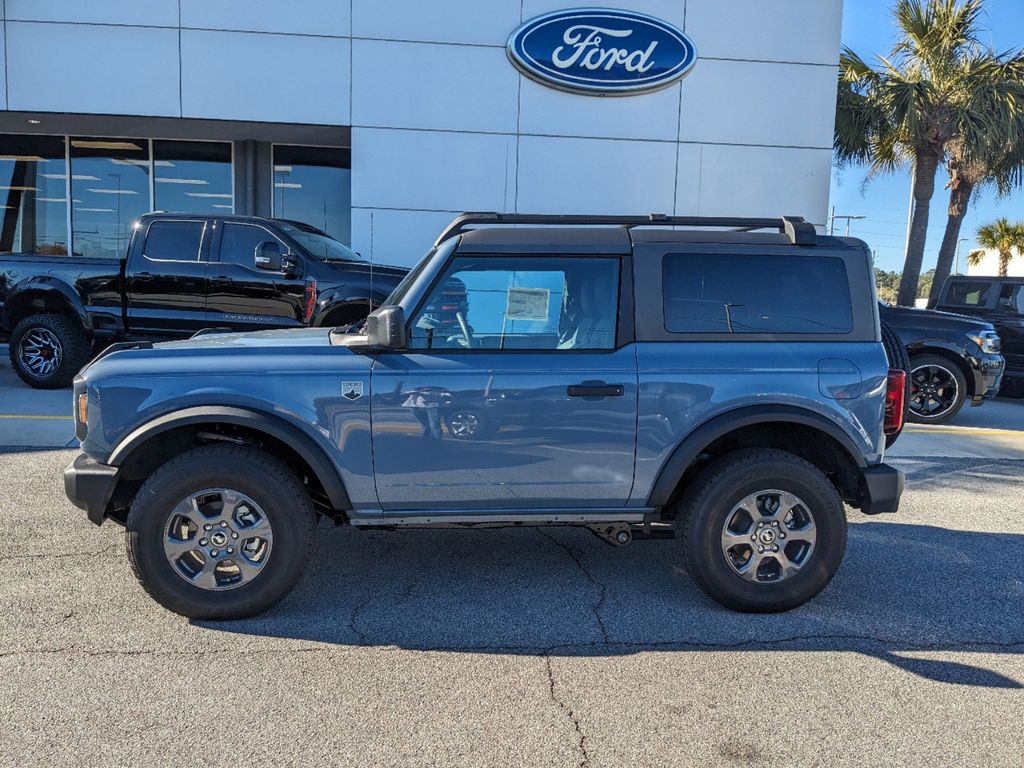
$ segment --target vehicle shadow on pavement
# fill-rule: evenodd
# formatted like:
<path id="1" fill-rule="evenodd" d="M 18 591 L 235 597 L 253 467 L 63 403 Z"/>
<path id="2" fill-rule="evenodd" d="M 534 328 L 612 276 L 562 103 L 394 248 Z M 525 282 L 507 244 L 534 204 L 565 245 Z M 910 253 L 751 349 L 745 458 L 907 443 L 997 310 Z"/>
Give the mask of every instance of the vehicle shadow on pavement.
<path id="1" fill-rule="evenodd" d="M 915 675 L 948 684 L 1021 689 L 1022 682 L 976 666 L 934 658 L 937 652 L 1024 653 L 1024 584 L 1016 567 L 1024 553 L 1023 535 L 950 530 L 931 526 L 872 521 L 851 524 L 847 557 L 834 582 L 815 600 L 787 614 L 757 615 L 730 612 L 705 597 L 679 567 L 675 541 L 639 541 L 617 550 L 579 529 L 524 529 L 493 531 L 365 531 L 323 528 L 307 575 L 286 601 L 266 615 L 248 621 L 196 623 L 222 631 L 338 644 L 384 646 L 433 651 L 611 656 L 647 651 L 846 651 L 869 655 Z"/>

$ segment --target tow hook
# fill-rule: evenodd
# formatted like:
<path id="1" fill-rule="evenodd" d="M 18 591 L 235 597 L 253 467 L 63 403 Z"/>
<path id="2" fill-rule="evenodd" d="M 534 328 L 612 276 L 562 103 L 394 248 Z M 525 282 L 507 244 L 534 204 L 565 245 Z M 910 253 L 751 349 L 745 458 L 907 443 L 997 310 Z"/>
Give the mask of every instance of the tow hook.
<path id="1" fill-rule="evenodd" d="M 625 523 L 613 523 L 609 524 L 598 524 L 586 525 L 587 529 L 606 542 L 615 547 L 622 547 L 627 545 L 632 541 L 633 537 L 629 524 Z"/>

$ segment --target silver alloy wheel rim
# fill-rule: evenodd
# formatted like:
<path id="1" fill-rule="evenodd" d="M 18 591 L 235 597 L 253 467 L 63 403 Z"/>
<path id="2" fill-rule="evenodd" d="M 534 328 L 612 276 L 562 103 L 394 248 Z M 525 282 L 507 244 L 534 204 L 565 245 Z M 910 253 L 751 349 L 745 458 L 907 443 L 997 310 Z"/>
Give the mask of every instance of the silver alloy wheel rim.
<path id="1" fill-rule="evenodd" d="M 473 413 L 458 412 L 448 419 L 449 427 L 453 435 L 460 436 L 473 436 L 479 429 L 479 418 Z"/>
<path id="2" fill-rule="evenodd" d="M 26 370 L 33 375 L 39 377 L 46 377 L 51 375 L 60 367 L 63 356 L 63 347 L 57 335 L 45 327 L 36 327 L 30 329 L 19 341 L 18 351 L 19 359 Z"/>
<path id="3" fill-rule="evenodd" d="M 735 505 L 725 520 L 721 537 L 721 545 L 726 561 L 735 573 L 748 581 L 761 584 L 775 584 L 792 577 L 807 565 L 813 554 L 816 542 L 816 525 L 810 508 L 797 495 L 777 489 L 766 489 L 750 494 Z"/>
<path id="4" fill-rule="evenodd" d="M 246 495 L 238 491 L 224 488 L 213 488 L 199 491 L 181 500 L 171 511 L 163 536 L 164 552 L 175 573 L 187 582 L 204 590 L 219 591 L 237 588 L 252 581 L 264 570 L 271 554 L 274 531 L 263 509 Z"/>
<path id="5" fill-rule="evenodd" d="M 909 403 L 910 410 L 919 417 L 929 419 L 941 418 L 956 406 L 959 395 L 959 385 L 955 375 L 949 370 L 936 364 L 927 364 L 911 369 L 911 393 Z M 931 409 L 927 408 L 933 401 L 938 407 Z M 927 377 L 918 375 L 927 371 Z"/>

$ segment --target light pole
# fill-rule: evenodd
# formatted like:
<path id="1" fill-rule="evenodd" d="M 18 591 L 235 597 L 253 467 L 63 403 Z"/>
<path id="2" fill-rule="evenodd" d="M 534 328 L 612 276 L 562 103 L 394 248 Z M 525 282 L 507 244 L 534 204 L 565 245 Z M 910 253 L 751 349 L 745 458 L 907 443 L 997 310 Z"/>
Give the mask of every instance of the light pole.
<path id="1" fill-rule="evenodd" d="M 836 219 L 846 219 L 846 237 L 850 236 L 851 220 L 862 220 L 867 217 L 860 215 L 839 215 L 835 214 L 833 209 L 830 228 L 830 235 L 834 234 L 834 225 Z"/>
<path id="2" fill-rule="evenodd" d="M 959 266 L 960 248 L 962 243 L 970 241 L 970 238 L 960 238 L 957 242 L 955 257 L 954 275 L 959 274 Z"/>

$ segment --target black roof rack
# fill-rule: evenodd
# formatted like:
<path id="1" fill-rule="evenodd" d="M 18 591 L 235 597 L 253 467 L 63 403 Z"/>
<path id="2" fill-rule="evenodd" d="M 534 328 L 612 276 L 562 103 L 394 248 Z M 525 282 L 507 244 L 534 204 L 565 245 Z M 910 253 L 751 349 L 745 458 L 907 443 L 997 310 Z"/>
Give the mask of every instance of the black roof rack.
<path id="1" fill-rule="evenodd" d="M 779 218 L 704 217 L 692 216 L 671 216 L 663 214 L 633 215 L 574 215 L 514 214 L 490 212 L 472 212 L 462 214 L 454 219 L 436 240 L 435 245 L 474 226 L 485 225 L 509 225 L 618 226 L 628 228 L 650 226 L 720 227 L 744 232 L 765 229 L 774 229 L 787 236 L 792 244 L 812 246 L 817 244 L 817 233 L 814 226 L 800 217 L 786 216 Z"/>

